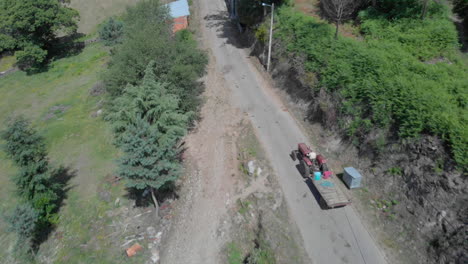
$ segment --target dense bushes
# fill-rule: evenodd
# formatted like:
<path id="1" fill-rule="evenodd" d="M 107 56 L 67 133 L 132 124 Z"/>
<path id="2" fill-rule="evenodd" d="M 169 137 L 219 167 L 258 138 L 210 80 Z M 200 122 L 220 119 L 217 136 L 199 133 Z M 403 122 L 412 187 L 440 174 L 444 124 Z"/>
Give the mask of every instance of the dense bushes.
<path id="1" fill-rule="evenodd" d="M 444 139 L 451 147 L 455 159 L 463 168 L 468 165 L 466 154 L 468 147 L 468 132 L 466 126 L 466 111 L 468 80 L 467 67 L 454 56 L 457 47 L 455 27 L 440 13 L 429 12 L 426 20 L 406 18 L 388 20 L 377 15 L 376 11 L 361 13 L 360 18 L 365 40 L 359 41 L 348 38 L 333 39 L 332 29 L 329 25 L 299 13 L 287 7 L 282 7 L 278 15 L 277 36 L 286 43 L 288 51 L 305 57 L 305 67 L 307 71 L 316 73 L 319 78 L 314 91 L 324 87 L 330 92 L 336 92 L 341 96 L 340 108 L 342 128 L 347 131 L 348 135 L 362 140 L 372 130 L 377 128 L 396 132 L 402 138 L 416 137 L 423 133 L 433 133 Z"/>
<path id="2" fill-rule="evenodd" d="M 124 31 L 122 43 L 113 50 L 110 65 L 104 78 L 112 99 L 107 117 L 113 126 L 117 145 L 124 152 L 119 162 L 119 175 L 126 179 L 127 187 L 151 193 L 155 206 L 158 207 L 157 192 L 172 187 L 180 172 L 180 166 L 178 143 L 185 134 L 189 123 L 198 107 L 201 87 L 197 80 L 203 74 L 207 60 L 206 55 L 197 49 L 196 43 L 189 31 L 185 30 L 172 34 L 172 25 L 168 23 L 169 17 L 166 8 L 156 0 L 140 1 L 136 6 L 128 9 L 124 19 Z"/>

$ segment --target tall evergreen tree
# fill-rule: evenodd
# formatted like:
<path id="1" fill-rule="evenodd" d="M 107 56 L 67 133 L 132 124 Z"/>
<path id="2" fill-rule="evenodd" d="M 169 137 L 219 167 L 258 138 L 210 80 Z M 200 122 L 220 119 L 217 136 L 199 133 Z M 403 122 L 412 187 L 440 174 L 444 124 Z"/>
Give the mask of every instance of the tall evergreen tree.
<path id="1" fill-rule="evenodd" d="M 15 232 L 17 234 L 20 241 L 26 241 L 30 239 L 33 235 L 38 219 L 38 213 L 28 202 L 23 204 L 19 204 L 10 214 L 5 217 L 7 222 L 10 224 L 10 230 Z"/>
<path id="2" fill-rule="evenodd" d="M 44 140 L 34 129 L 30 127 L 30 123 L 22 117 L 18 117 L 9 124 L 6 130 L 1 133 L 1 138 L 6 141 L 4 148 L 4 150 L 10 159 L 11 158 L 20 169 L 19 173 L 14 176 L 13 179 L 20 195 L 28 199 L 32 199 L 37 188 L 41 189 L 44 182 L 48 176 L 49 164 Z"/>
<path id="3" fill-rule="evenodd" d="M 116 99 L 113 107 L 115 112 L 108 117 L 113 121 L 118 144 L 125 153 L 119 162 L 119 174 L 127 180 L 127 186 L 141 190 L 148 189 L 151 193 L 155 206 L 158 211 L 158 204 L 155 192 L 167 186 L 178 178 L 180 165 L 177 159 L 179 153 L 176 147 L 177 143 L 185 134 L 189 115 L 181 113 L 179 99 L 168 92 L 165 84 L 158 83 L 153 72 L 154 62 L 150 62 L 147 67 L 142 84 L 138 86 L 127 86 L 122 96 Z"/>
<path id="4" fill-rule="evenodd" d="M 37 229 L 37 225 L 39 220 L 39 214 L 35 208 L 28 203 L 22 203 L 17 206 L 10 214 L 5 215 L 5 219 L 9 226 L 9 230 L 17 234 L 17 240 L 13 251 L 16 258 L 23 263 L 29 263 L 32 258 L 32 245 L 34 236 Z"/>
<path id="5" fill-rule="evenodd" d="M 4 150 L 19 168 L 19 172 L 13 176 L 13 180 L 16 185 L 17 191 L 22 198 L 30 202 L 40 215 L 39 221 L 42 226 L 46 226 L 56 221 L 56 215 L 54 212 L 57 207 L 56 201 L 58 200 L 57 190 L 62 187 L 59 183 L 54 183 L 51 179 L 51 170 L 49 164 L 44 138 L 39 135 L 30 125 L 28 121 L 22 117 L 18 117 L 9 124 L 6 130 L 0 134 L 1 138 L 5 141 Z"/>

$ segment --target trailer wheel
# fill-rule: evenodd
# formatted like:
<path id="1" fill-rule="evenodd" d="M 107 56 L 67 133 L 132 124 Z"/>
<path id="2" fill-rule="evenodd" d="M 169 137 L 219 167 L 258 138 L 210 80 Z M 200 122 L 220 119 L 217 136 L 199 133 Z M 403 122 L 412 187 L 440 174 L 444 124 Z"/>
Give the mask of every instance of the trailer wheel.
<path id="1" fill-rule="evenodd" d="M 305 178 L 309 177 L 310 175 L 310 169 L 309 167 L 304 160 L 301 160 L 300 163 L 301 163 L 302 171 L 303 175 L 301 175 Z"/>
<path id="2" fill-rule="evenodd" d="M 297 159 L 297 151 L 295 150 L 293 150 L 290 155 L 293 161 L 296 161 Z"/>

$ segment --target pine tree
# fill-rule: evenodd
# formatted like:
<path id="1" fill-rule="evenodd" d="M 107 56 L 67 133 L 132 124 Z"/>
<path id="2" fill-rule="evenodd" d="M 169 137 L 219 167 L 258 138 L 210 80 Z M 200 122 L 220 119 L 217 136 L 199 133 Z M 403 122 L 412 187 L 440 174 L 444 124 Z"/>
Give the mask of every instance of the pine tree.
<path id="1" fill-rule="evenodd" d="M 17 206 L 10 214 L 5 215 L 5 219 L 9 226 L 9 230 L 17 234 L 17 240 L 13 249 L 14 254 L 16 259 L 22 263 L 28 263 L 32 262 L 33 254 L 33 242 L 34 236 L 36 232 L 39 219 L 39 214 L 35 208 L 28 203 L 22 203 Z"/>
<path id="2" fill-rule="evenodd" d="M 14 232 L 18 235 L 18 239 L 21 241 L 25 241 L 29 240 L 32 236 L 35 230 L 36 225 L 39 217 L 38 213 L 29 203 L 25 203 L 17 206 L 10 214 L 5 217 L 7 222 L 10 224 L 10 230 Z"/>
<path id="3" fill-rule="evenodd" d="M 22 117 L 18 117 L 11 122 L 6 130 L 1 133 L 1 138 L 6 141 L 4 148 L 5 152 L 19 168 L 19 171 L 13 178 L 18 194 L 35 208 L 39 214 L 39 223 L 43 229 L 56 221 L 57 216 L 55 213 L 57 206 L 58 197 L 57 192 L 62 186 L 58 183 L 54 183 L 51 178 L 51 172 L 44 140 L 30 125 L 28 121 Z"/>
<path id="4" fill-rule="evenodd" d="M 4 150 L 10 159 L 11 158 L 20 169 L 20 171 L 13 179 L 20 195 L 28 199 L 32 199 L 37 187 L 40 189 L 47 177 L 47 173 L 49 168 L 49 164 L 44 140 L 34 129 L 30 127 L 30 123 L 22 117 L 18 117 L 11 122 L 6 130 L 1 133 L 1 138 L 6 141 L 4 148 Z"/>
<path id="5" fill-rule="evenodd" d="M 179 140 L 185 135 L 189 114 L 183 114 L 180 109 L 180 102 L 177 97 L 167 91 L 167 85 L 158 83 L 153 72 L 154 62 L 150 62 L 146 70 L 143 82 L 138 86 L 127 86 L 122 96 L 116 99 L 113 107 L 115 112 L 108 117 L 113 121 L 116 134 L 116 141 L 125 154 L 119 161 L 119 174 L 127 180 L 127 186 L 141 190 L 148 189 L 151 193 L 155 207 L 159 208 L 155 192 L 167 186 L 176 180 L 180 170 L 180 165 L 177 159 L 179 152 L 176 146 Z"/>

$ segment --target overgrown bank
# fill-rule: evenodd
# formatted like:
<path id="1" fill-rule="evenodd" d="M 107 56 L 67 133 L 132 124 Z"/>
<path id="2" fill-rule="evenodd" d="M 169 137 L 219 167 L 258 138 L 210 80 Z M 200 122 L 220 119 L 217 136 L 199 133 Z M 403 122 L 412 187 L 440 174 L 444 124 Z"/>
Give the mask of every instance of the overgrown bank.
<path id="1" fill-rule="evenodd" d="M 467 216 L 463 206 L 466 202 L 466 179 L 461 172 L 466 170 L 467 129 L 466 124 L 467 66 L 458 56 L 456 31 L 448 16 L 449 12 L 445 7 L 432 3 L 428 9 L 426 19 L 420 20 L 418 5 L 405 9 L 403 4 L 394 4 L 390 1 L 375 1 L 378 6 L 367 8 L 359 14 L 358 25 L 362 39 L 355 39 L 343 37 L 334 38 L 334 28 L 326 22 L 300 13 L 289 7 L 281 7 L 276 15 L 272 65 L 272 75 L 280 86 L 289 93 L 296 103 L 307 104 L 307 118 L 313 123 L 319 123 L 325 128 L 341 135 L 347 148 L 343 146 L 334 149 L 337 159 L 352 148 L 358 151 L 360 168 L 366 176 L 368 189 L 376 197 L 396 197 L 399 202 L 395 210 L 395 217 L 381 219 L 385 232 L 398 234 L 395 238 L 417 252 L 416 257 L 420 261 L 459 261 L 467 258 L 463 251 L 466 247 L 457 236 L 466 232 L 464 220 Z M 268 25 L 253 25 L 257 41 L 252 53 L 264 59 Z"/>

